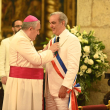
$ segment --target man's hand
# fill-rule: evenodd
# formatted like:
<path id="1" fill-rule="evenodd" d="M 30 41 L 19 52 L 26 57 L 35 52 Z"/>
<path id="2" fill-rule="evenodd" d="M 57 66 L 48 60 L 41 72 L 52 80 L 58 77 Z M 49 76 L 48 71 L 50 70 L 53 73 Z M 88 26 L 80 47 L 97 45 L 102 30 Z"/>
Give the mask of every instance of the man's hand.
<path id="1" fill-rule="evenodd" d="M 63 86 L 62 85 L 59 91 L 58 97 L 61 98 L 65 98 L 66 96 L 67 91 L 67 87 Z"/>
<path id="2" fill-rule="evenodd" d="M 55 43 L 51 46 L 50 47 L 49 49 L 53 52 L 55 52 L 59 50 L 59 43 L 57 43 L 59 42 Z"/>
<path id="3" fill-rule="evenodd" d="M 1 78 L 1 80 L 2 84 L 6 85 L 7 79 L 7 77 L 5 76 Z"/>

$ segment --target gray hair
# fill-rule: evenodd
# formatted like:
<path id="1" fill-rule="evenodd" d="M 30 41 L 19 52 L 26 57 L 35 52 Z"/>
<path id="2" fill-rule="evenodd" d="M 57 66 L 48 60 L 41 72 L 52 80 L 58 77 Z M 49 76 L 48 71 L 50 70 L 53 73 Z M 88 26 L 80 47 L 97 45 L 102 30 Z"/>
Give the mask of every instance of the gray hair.
<path id="1" fill-rule="evenodd" d="M 23 30 L 26 30 L 30 28 L 31 27 L 33 27 L 35 29 L 37 25 L 38 22 L 40 22 L 39 19 L 38 21 L 30 22 L 23 22 L 22 27 Z"/>
<path id="2" fill-rule="evenodd" d="M 62 23 L 60 22 L 65 21 L 65 28 L 68 22 L 68 19 L 66 15 L 62 12 L 54 12 L 50 14 L 50 16 L 55 15 L 59 15 L 59 22 Z"/>

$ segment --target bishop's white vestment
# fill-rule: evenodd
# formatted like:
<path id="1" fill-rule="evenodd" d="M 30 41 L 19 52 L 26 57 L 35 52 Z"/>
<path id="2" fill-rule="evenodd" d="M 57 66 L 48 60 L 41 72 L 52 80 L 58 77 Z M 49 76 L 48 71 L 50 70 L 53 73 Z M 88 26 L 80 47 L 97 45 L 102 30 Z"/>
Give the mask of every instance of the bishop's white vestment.
<path id="1" fill-rule="evenodd" d="M 39 53 L 38 53 L 34 47 L 31 42 L 31 39 L 25 34 L 23 30 L 20 30 L 13 38 L 10 45 L 10 67 L 11 65 L 10 75 L 7 82 L 4 98 L 3 105 L 3 109 L 1 110 L 42 110 L 43 88 L 43 72 L 39 74 L 39 70 L 41 71 L 43 70 L 42 65 L 52 60 L 53 58 L 53 54 L 51 50 L 47 50 L 43 52 Z"/>

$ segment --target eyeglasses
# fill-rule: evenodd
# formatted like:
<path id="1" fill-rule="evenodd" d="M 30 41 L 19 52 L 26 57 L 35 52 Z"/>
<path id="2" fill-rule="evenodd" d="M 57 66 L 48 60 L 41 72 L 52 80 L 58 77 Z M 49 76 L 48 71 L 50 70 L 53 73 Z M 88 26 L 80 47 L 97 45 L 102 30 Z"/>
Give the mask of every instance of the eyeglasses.
<path id="1" fill-rule="evenodd" d="M 13 26 L 18 28 L 21 27 L 22 27 L 22 25 L 15 25 L 17 26 Z"/>

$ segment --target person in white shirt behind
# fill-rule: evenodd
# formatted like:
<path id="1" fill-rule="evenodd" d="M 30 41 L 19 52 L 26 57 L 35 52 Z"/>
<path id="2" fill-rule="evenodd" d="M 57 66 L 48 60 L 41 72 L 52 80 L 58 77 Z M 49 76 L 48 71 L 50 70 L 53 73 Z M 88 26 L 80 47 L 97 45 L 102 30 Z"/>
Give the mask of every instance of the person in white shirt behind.
<path id="1" fill-rule="evenodd" d="M 10 68 L 9 63 L 9 49 L 10 43 L 12 39 L 15 34 L 16 33 L 21 29 L 22 25 L 22 21 L 18 19 L 16 21 L 15 19 L 12 23 L 12 27 L 13 35 L 10 37 L 6 38 L 1 41 L 0 56 L 0 76 L 3 88 L 5 91 L 5 87 L 7 80 L 7 79 L 9 75 Z"/>

